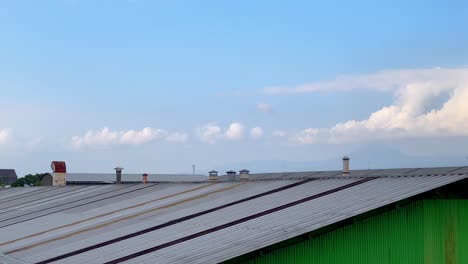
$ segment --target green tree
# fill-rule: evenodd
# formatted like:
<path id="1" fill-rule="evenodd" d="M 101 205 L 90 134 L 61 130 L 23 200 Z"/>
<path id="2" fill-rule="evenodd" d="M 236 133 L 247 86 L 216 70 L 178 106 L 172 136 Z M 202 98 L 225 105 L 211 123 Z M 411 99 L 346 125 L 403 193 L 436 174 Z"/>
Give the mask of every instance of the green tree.
<path id="1" fill-rule="evenodd" d="M 41 181 L 44 175 L 45 174 L 28 174 L 23 177 L 16 180 L 11 186 L 14 187 L 24 187 L 25 185 L 34 186 L 40 186 L 42 185 Z"/>

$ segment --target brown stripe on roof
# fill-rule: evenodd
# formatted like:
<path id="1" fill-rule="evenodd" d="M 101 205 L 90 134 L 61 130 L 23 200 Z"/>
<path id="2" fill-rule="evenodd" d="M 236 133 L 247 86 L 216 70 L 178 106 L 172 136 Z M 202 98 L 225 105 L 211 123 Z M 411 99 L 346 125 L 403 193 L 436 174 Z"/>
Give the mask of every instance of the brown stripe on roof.
<path id="1" fill-rule="evenodd" d="M 375 179 L 375 177 L 370 177 L 348 184 L 314 195 L 277 207 L 255 214 L 246 217 L 212 228 L 175 240 L 144 250 L 104 263 L 107 264 L 116 264 L 160 250 L 180 243 L 200 237 L 217 231 L 249 221 L 257 218 L 277 212 L 288 208 L 294 206 L 319 198 L 333 193 L 338 192 L 369 181 Z M 39 262 L 35 264 L 50 263 L 48 262 Z"/>
<path id="2" fill-rule="evenodd" d="M 110 240 L 97 244 L 84 248 L 51 258 L 37 263 L 38 264 L 48 263 L 56 261 L 77 255 L 89 251 L 125 240 L 151 232 L 179 223 L 216 211 L 235 205 L 255 199 L 275 193 L 296 187 L 317 179 L 318 178 L 312 178 L 308 179 L 284 186 L 239 200 L 216 207 L 196 213 L 172 220 L 168 222 L 133 233 Z M 8 252 L 9 254 L 14 252 Z"/>
<path id="3" fill-rule="evenodd" d="M 126 194 L 138 191 L 144 189 L 152 187 L 158 185 L 156 184 L 152 185 L 150 185 L 140 188 L 122 193 L 103 198 L 89 202 L 73 206 L 47 213 L 37 216 L 22 220 L 9 224 L 4 225 L 0 227 L 1 228 L 13 225 L 31 220 L 39 218 L 45 216 L 75 208 L 90 204 L 101 201 L 109 199 Z M 59 205 L 51 207 L 32 212 L 27 213 L 23 215 L 17 216 L 2 220 L 0 222 L 4 222 L 10 220 L 11 220 L 35 213 L 54 208 L 58 207 L 63 205 Z M 129 186 L 128 186 L 96 195 L 70 202 L 68 204 L 96 197 L 105 194 L 113 192 L 133 186 L 137 185 L 138 184 L 134 184 Z"/>

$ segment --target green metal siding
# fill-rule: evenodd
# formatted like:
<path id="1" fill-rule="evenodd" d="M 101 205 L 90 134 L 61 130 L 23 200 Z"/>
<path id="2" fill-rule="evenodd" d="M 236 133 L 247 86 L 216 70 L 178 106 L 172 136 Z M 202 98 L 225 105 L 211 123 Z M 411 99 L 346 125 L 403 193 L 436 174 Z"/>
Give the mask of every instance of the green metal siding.
<path id="1" fill-rule="evenodd" d="M 272 251 L 262 256 L 256 257 L 243 263 L 250 264 L 259 264 L 290 263 L 299 264 L 303 263 L 326 264 L 334 263 L 361 264 L 400 264 L 404 263 L 413 264 L 468 264 L 468 200 L 457 199 L 449 200 L 435 200 L 420 200 L 396 209 L 377 215 L 299 243 Z"/>

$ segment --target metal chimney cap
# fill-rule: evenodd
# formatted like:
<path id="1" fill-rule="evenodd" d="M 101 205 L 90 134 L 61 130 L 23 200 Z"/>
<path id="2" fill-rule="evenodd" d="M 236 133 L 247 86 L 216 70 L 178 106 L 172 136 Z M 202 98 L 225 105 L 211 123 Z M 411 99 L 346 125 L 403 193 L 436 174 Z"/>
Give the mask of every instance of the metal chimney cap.
<path id="1" fill-rule="evenodd" d="M 236 174 L 236 171 L 230 170 L 226 172 L 228 175 L 232 174 Z"/>
<path id="2" fill-rule="evenodd" d="M 251 172 L 249 170 L 243 169 L 244 170 L 240 170 L 239 173 L 242 174 L 248 174 Z"/>
<path id="3" fill-rule="evenodd" d="M 345 160 L 349 160 L 351 159 L 347 156 L 345 156 L 341 159 Z"/>
<path id="4" fill-rule="evenodd" d="M 65 161 L 52 161 L 51 164 L 51 168 L 54 173 L 66 173 L 66 165 Z"/>
<path id="5" fill-rule="evenodd" d="M 218 171 L 214 170 L 208 172 L 211 174 L 218 173 Z"/>

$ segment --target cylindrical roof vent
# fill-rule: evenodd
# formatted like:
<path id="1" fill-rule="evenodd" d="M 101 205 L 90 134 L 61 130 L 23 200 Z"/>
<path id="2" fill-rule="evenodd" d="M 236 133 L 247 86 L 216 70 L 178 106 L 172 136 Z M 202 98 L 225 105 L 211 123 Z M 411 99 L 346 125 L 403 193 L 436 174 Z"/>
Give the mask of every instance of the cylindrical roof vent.
<path id="1" fill-rule="evenodd" d="M 347 156 L 345 156 L 342 158 L 343 162 L 343 176 L 349 176 L 350 172 L 350 158 Z"/>
<path id="2" fill-rule="evenodd" d="M 116 171 L 116 184 L 121 184 L 122 182 L 121 178 L 122 174 L 122 172 L 123 168 L 118 166 L 113 169 Z"/>

